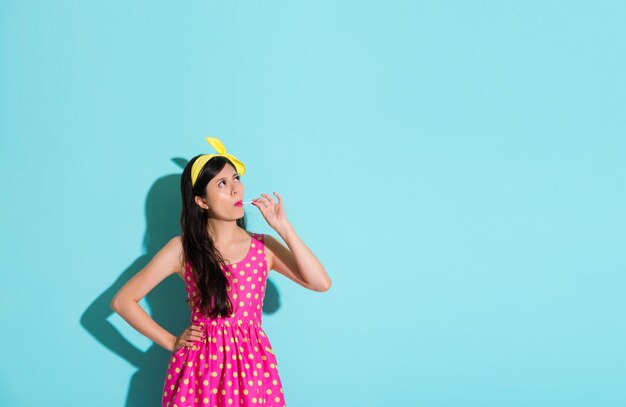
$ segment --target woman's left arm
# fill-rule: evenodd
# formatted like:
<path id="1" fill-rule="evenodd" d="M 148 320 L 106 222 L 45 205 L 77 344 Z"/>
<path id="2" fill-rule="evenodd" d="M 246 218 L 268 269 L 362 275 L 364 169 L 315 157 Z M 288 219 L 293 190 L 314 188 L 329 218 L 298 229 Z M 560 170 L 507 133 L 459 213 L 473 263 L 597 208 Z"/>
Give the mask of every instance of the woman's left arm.
<path id="1" fill-rule="evenodd" d="M 261 212 L 268 223 L 281 237 L 287 244 L 288 248 L 270 235 L 266 235 L 265 243 L 272 253 L 271 259 L 271 268 L 306 288 L 320 292 L 327 291 L 331 286 L 332 282 L 324 267 L 313 253 L 300 238 L 286 217 L 282 198 L 278 193 L 274 192 L 278 199 L 277 204 L 271 196 L 262 193 L 262 198 L 251 201 Z"/>
<path id="2" fill-rule="evenodd" d="M 332 282 L 324 267 L 315 255 L 301 239 L 297 234 L 295 230 L 290 224 L 286 224 L 278 233 L 287 244 L 288 248 L 270 235 L 265 235 L 265 244 L 272 251 L 271 268 L 304 287 L 315 291 L 322 292 L 330 290 Z"/>

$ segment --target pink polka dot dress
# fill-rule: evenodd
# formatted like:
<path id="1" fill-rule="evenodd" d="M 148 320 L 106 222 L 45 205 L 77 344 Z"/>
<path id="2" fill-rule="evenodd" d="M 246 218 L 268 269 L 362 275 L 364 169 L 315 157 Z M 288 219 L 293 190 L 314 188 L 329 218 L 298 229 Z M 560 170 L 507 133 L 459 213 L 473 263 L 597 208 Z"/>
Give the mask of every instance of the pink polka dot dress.
<path id="1" fill-rule="evenodd" d="M 206 339 L 188 347 L 184 346 L 171 354 L 162 393 L 162 407 L 210 407 L 235 406 L 242 407 L 264 405 L 270 407 L 285 407 L 285 401 L 276 358 L 269 340 L 262 328 L 262 309 L 268 272 L 263 234 L 252 233 L 250 248 L 245 258 L 239 262 L 226 265 L 223 269 L 229 282 L 228 293 L 234 311 L 229 317 L 212 319 L 200 313 L 196 278 L 189 264 L 185 265 L 185 285 L 191 309 L 191 322 L 203 327 Z"/>

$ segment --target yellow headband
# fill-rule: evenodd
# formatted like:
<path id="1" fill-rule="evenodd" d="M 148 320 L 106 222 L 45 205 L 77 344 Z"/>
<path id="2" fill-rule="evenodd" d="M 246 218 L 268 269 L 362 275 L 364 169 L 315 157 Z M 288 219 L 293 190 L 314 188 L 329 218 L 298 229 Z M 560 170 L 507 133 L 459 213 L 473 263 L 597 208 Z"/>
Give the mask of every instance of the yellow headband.
<path id="1" fill-rule="evenodd" d="M 195 183 L 202 169 L 208 160 L 216 156 L 222 156 L 227 158 L 234 164 L 239 175 L 243 176 L 245 172 L 245 168 L 244 164 L 231 154 L 227 153 L 223 143 L 218 139 L 214 137 L 205 137 L 206 141 L 219 153 L 215 154 L 206 154 L 198 157 L 192 166 L 191 171 L 191 177 L 192 187 L 195 186 Z"/>

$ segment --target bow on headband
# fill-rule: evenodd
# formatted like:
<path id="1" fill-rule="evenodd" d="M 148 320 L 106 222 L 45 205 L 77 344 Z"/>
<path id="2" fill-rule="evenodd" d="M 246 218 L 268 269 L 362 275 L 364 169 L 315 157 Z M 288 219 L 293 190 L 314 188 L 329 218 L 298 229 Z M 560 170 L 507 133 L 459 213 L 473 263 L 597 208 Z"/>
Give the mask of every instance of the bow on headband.
<path id="1" fill-rule="evenodd" d="M 239 175 L 243 176 L 245 172 L 245 168 L 244 164 L 231 154 L 227 153 L 223 143 L 218 138 L 212 137 L 205 137 L 206 141 L 219 153 L 209 154 L 205 154 L 199 157 L 196 160 L 192 166 L 191 173 L 191 178 L 192 186 L 195 186 L 195 183 L 202 169 L 208 160 L 216 156 L 222 156 L 227 158 L 234 164 Z"/>

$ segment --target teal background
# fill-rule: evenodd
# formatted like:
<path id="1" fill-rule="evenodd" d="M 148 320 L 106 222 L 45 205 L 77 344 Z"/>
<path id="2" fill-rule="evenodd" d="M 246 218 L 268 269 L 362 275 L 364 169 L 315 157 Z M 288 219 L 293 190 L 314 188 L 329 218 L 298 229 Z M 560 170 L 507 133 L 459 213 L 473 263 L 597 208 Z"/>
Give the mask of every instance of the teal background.
<path id="1" fill-rule="evenodd" d="M 1 271 L 0 406 L 158 406 L 168 353 L 139 334 L 108 308 L 111 296 L 177 232 L 180 164 L 199 153 L 213 152 L 203 137 L 216 136 L 246 165 L 246 199 L 277 190 L 296 231 L 323 263 L 334 284 L 327 293 L 310 292 L 275 272 L 270 276 L 263 322 L 276 353 L 288 407 L 339 406 L 621 406 L 626 404 L 626 295 L 626 189 L 626 5 L 622 2 L 486 1 L 193 1 L 179 2 L 0 1 Z M 173 275 L 140 302 L 170 332 L 182 331 L 188 319 L 182 282 Z M 277 236 L 255 207 L 246 207 L 250 230 Z"/>

